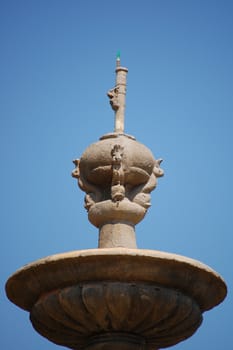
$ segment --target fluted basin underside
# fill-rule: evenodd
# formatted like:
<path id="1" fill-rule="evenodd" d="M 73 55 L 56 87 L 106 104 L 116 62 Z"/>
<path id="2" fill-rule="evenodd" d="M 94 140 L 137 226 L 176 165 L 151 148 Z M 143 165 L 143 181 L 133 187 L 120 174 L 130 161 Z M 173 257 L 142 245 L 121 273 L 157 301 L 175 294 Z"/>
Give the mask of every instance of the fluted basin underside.
<path id="1" fill-rule="evenodd" d="M 29 311 L 32 324 L 39 333 L 54 342 L 75 349 L 105 349 L 104 345 L 112 347 L 108 344 L 115 337 L 114 345 L 123 343 L 128 339 L 133 348 L 137 342 L 139 348 L 143 343 L 146 349 L 156 349 L 173 345 L 192 335 L 199 326 L 202 320 L 202 313 L 220 303 L 226 295 L 226 287 L 224 282 L 218 274 L 205 265 L 197 261 L 177 255 L 155 251 L 119 248 L 95 249 L 60 254 L 41 259 L 18 270 L 8 281 L 6 287 L 7 294 L 10 300 L 22 308 Z"/>
<path id="2" fill-rule="evenodd" d="M 85 283 L 57 290 L 45 295 L 41 296 L 32 309 L 30 317 L 34 328 L 41 334 L 56 343 L 75 349 L 80 349 L 84 348 L 88 345 L 90 337 L 100 334 L 109 333 L 113 334 L 120 333 L 139 335 L 146 345 L 148 349 L 155 349 L 172 345 L 192 335 L 199 326 L 202 320 L 200 308 L 194 300 L 178 291 L 159 286 L 140 283 L 104 282 L 95 282 L 91 283 Z"/>

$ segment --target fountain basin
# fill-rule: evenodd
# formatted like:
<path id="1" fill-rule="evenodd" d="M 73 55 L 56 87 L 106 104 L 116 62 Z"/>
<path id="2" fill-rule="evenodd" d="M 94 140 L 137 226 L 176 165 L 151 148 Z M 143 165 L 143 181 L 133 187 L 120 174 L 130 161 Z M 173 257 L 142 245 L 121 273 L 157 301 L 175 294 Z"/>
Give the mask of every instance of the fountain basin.
<path id="1" fill-rule="evenodd" d="M 23 267 L 10 277 L 6 285 L 7 296 L 13 303 L 30 312 L 30 318 L 34 327 L 41 335 L 58 344 L 74 349 L 88 349 L 99 350 L 107 348 L 114 349 L 124 344 L 125 349 L 139 349 L 143 347 L 150 350 L 171 346 L 189 337 L 195 332 L 202 322 L 202 313 L 219 304 L 226 297 L 226 285 L 220 276 L 209 267 L 195 260 L 174 254 L 149 250 L 118 248 L 108 248 L 77 251 L 46 257 Z"/>

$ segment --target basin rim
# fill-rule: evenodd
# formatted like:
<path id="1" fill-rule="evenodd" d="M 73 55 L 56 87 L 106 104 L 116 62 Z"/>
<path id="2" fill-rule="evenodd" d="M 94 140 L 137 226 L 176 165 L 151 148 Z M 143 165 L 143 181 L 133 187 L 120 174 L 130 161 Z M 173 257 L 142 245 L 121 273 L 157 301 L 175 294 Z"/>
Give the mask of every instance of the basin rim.
<path id="1" fill-rule="evenodd" d="M 40 296 L 51 291 L 73 285 L 83 283 L 98 282 L 120 282 L 133 283 L 140 282 L 158 285 L 179 290 L 183 293 L 193 298 L 198 304 L 202 312 L 209 310 L 223 301 L 227 293 L 227 288 L 225 282 L 218 273 L 208 266 L 194 259 L 175 254 L 153 250 L 120 248 L 104 248 L 98 249 L 79 250 L 48 256 L 28 264 L 16 271 L 8 280 L 6 284 L 6 293 L 9 299 L 18 306 L 25 310 L 30 311 L 33 306 Z"/>

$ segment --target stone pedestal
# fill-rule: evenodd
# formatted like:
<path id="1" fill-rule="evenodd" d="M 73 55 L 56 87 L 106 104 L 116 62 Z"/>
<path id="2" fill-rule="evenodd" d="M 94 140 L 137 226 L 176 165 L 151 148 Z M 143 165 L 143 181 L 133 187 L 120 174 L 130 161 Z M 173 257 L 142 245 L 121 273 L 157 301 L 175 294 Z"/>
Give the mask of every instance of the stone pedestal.
<path id="1" fill-rule="evenodd" d="M 117 223 L 111 223 L 105 224 L 100 228 L 99 233 L 99 238 L 98 247 L 101 248 L 111 248 L 118 247 L 133 248 L 137 248 L 136 243 L 136 239 L 134 226 L 135 225 L 116 222 Z"/>

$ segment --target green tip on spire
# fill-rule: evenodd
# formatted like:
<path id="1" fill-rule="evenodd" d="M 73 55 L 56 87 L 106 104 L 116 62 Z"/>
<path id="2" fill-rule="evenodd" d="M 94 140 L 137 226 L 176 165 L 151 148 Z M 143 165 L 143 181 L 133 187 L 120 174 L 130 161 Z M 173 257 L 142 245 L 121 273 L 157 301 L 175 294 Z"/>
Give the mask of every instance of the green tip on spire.
<path id="1" fill-rule="evenodd" d="M 120 60 L 120 55 L 121 57 L 120 51 L 118 51 L 116 56 L 117 60 Z"/>

